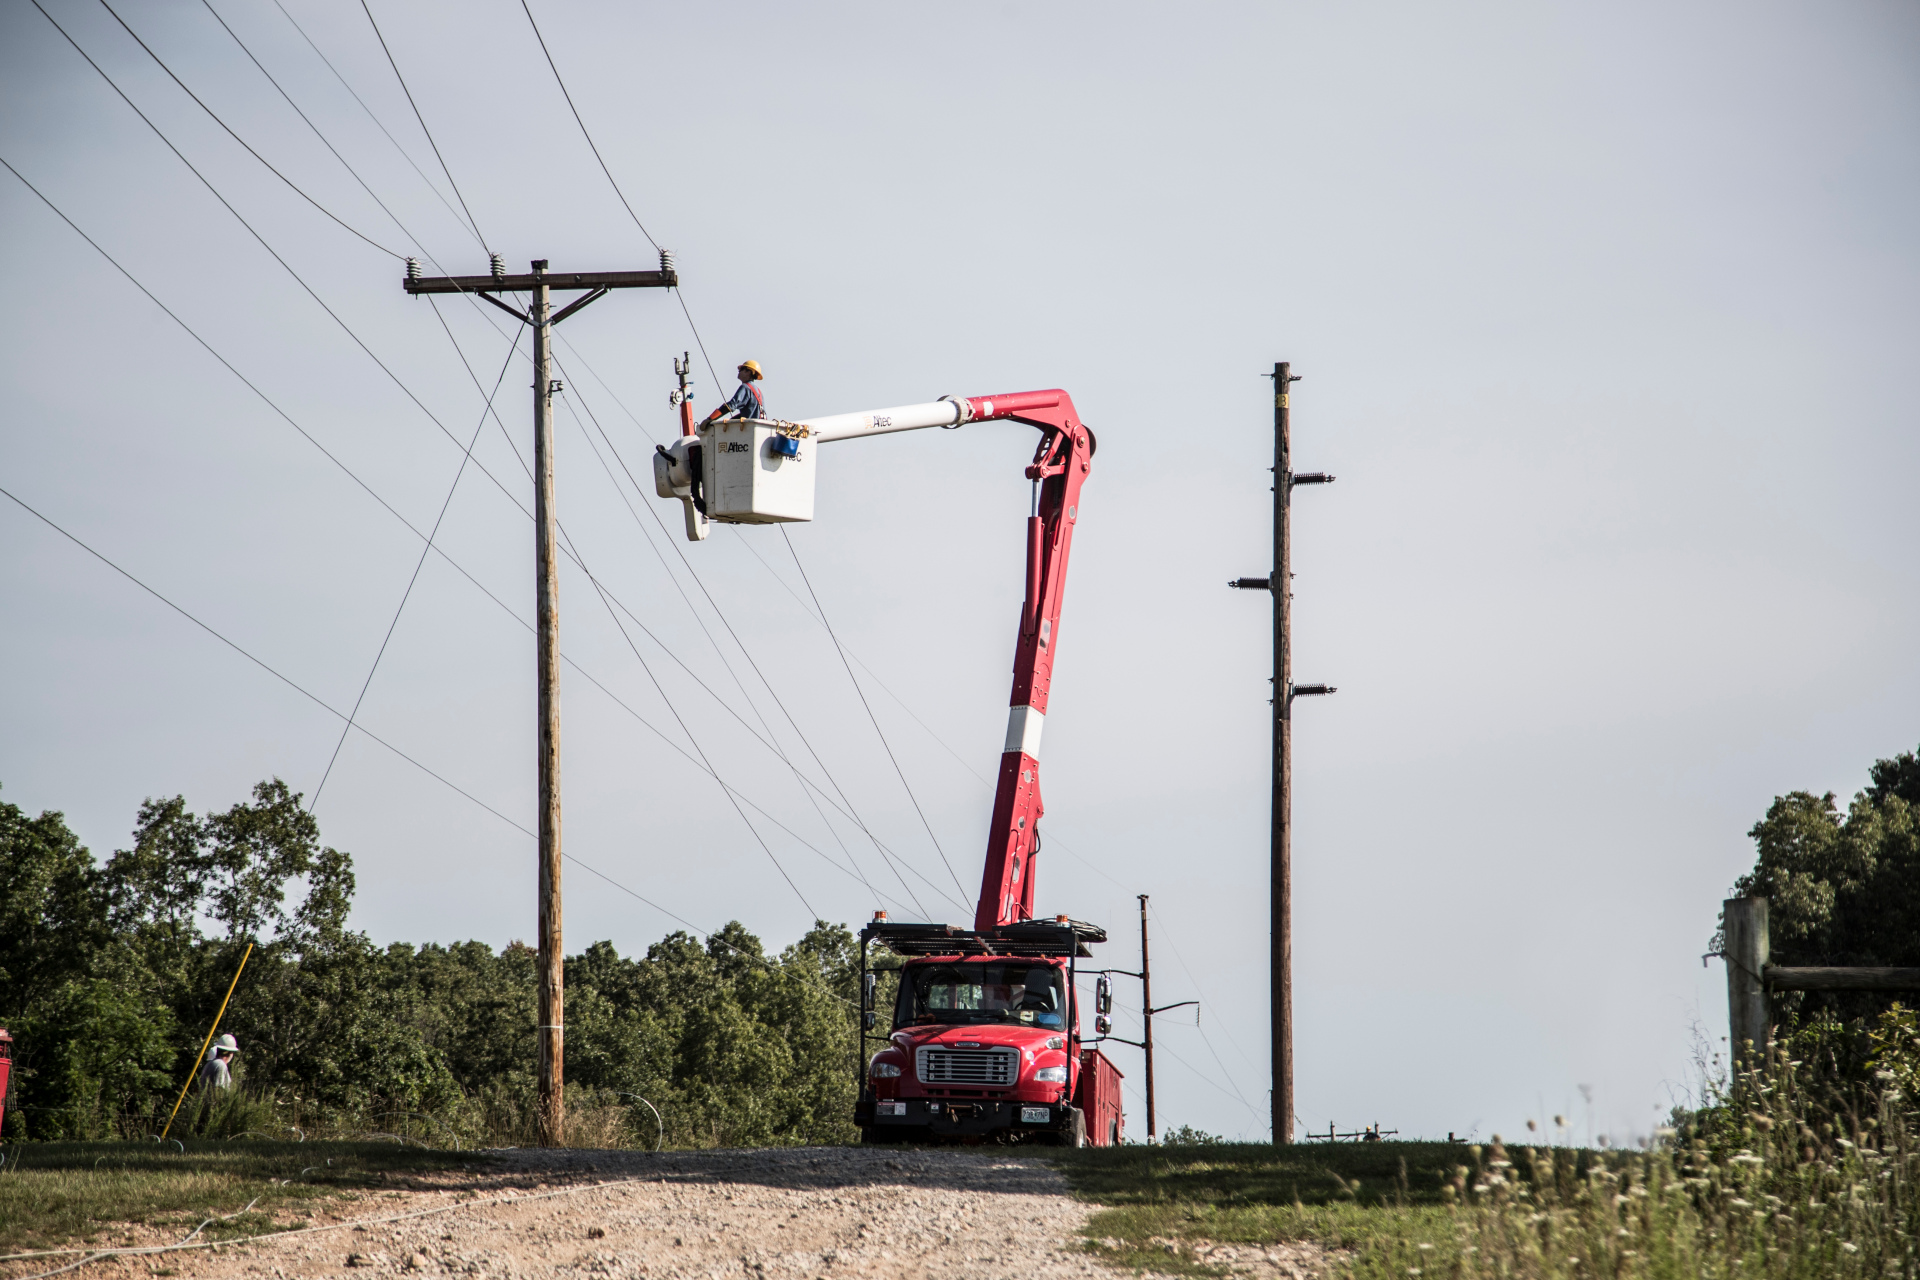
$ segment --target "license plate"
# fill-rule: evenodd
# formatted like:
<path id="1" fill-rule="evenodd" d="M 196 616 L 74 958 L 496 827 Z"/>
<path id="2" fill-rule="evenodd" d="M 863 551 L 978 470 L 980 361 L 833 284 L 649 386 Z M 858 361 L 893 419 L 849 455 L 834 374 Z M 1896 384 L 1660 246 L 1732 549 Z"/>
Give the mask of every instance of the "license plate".
<path id="1" fill-rule="evenodd" d="M 889 1116 L 905 1116 L 907 1111 L 907 1104 L 903 1101 L 880 1101 L 875 1104 L 876 1115 Z"/>
<path id="2" fill-rule="evenodd" d="M 1051 1109 L 1046 1106 L 1022 1106 L 1021 1111 L 1021 1120 L 1025 1123 L 1048 1123 L 1051 1119 Z"/>

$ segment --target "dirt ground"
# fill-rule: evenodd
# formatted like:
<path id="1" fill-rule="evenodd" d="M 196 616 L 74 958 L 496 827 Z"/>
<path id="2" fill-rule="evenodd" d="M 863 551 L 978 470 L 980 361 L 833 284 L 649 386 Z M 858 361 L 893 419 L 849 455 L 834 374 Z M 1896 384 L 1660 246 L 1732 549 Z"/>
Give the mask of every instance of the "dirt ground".
<path id="1" fill-rule="evenodd" d="M 1093 1209 L 1069 1197 L 1063 1178 L 1041 1160 L 953 1151 L 806 1148 L 651 1155 L 610 1151 L 509 1152 L 484 1172 L 438 1177 L 434 1189 L 382 1192 L 330 1204 L 311 1221 L 341 1225 L 261 1242 L 96 1261 L 64 1274 L 75 1278 L 173 1276 L 186 1280 L 272 1280 L 323 1276 L 367 1280 L 376 1276 L 509 1278 L 634 1277 L 834 1278 L 867 1276 L 1039 1280 L 1085 1277 L 1109 1280 L 1117 1274 L 1084 1252 L 1080 1231 Z M 1277 1249 L 1226 1249 L 1205 1260 L 1252 1277 L 1309 1277 L 1323 1274 L 1325 1258 L 1309 1245 Z M 363 1221 L 404 1214 L 421 1215 L 380 1224 Z"/>

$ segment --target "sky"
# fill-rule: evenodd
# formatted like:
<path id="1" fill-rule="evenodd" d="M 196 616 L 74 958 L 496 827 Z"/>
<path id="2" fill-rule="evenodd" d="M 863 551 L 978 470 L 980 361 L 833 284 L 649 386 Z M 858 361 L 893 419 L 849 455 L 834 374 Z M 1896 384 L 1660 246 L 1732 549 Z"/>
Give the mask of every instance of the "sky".
<path id="1" fill-rule="evenodd" d="M 1019 608 L 1031 429 L 1004 422 L 822 446 L 815 521 L 681 539 L 679 506 L 653 496 L 646 456 L 674 433 L 672 358 L 691 351 L 702 412 L 735 361 L 758 359 L 773 412 L 791 418 L 1057 385 L 1099 435 L 1076 534 L 1044 749 L 1039 909 L 1105 924 L 1114 968 L 1138 962 L 1139 893 L 1150 895 L 1157 1002 L 1200 1001 L 1156 1019 L 1160 1124 L 1266 1139 L 1270 603 L 1225 583 L 1270 568 L 1271 364 L 1292 361 L 1295 466 L 1339 477 L 1294 498 L 1295 679 L 1339 686 L 1295 714 L 1294 938 L 1298 1129 L 1634 1138 L 1687 1098 L 1727 1029 L 1722 968 L 1700 958 L 1769 800 L 1792 789 L 1854 794 L 1872 762 L 1920 743 L 1920 414 L 1920 13 L 1900 4 L 639 5 L 533 0 L 532 11 L 623 208 L 515 2 L 372 4 L 332 0 L 113 0 L 151 55 L 95 0 L 38 0 L 165 137 L 165 143 L 32 3 L 0 10 L 0 155 L 74 224 L 0 172 L 0 251 L 16 302 L 0 316 L 0 475 L 7 491 L 229 642 L 225 643 L 12 502 L 0 501 L 0 800 L 63 813 L 99 858 L 124 845 L 145 797 L 222 810 L 273 776 L 313 798 L 326 842 L 354 855 L 357 924 L 378 943 L 532 938 L 535 771 L 527 345 L 496 310 L 404 295 L 401 256 L 437 275 L 548 258 L 555 270 L 647 270 L 672 249 L 683 290 L 616 292 L 560 327 L 556 455 L 559 520 L 577 560 L 561 572 L 566 940 L 638 953 L 671 930 L 742 922 L 777 949 L 820 920 L 967 919 L 979 880 Z M 1144 1133 L 1139 1053 L 1120 1046 L 1132 1136 Z M 1120 981 L 1118 1035 L 1139 1037 L 1139 991 Z"/>

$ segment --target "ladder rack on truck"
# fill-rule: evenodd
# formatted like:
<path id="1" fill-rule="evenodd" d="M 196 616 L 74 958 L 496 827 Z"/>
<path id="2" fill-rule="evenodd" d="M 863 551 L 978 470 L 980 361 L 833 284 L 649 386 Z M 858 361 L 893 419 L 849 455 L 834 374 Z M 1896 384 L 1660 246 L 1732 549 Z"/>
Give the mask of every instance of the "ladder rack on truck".
<path id="1" fill-rule="evenodd" d="M 869 947 L 876 944 L 899 958 L 900 983 L 883 1048 L 862 1064 L 855 1118 L 867 1142 L 954 1139 L 1105 1145 L 1121 1142 L 1120 1072 L 1081 1036 L 1074 964 L 1105 931 L 1065 917 L 1034 919 L 1035 868 L 1040 847 L 1039 759 L 1079 494 L 1098 444 L 1064 391 L 1056 389 L 980 397 L 945 397 L 935 402 L 790 422 L 772 419 L 694 424 L 685 368 L 676 363 L 683 436 L 655 453 L 658 496 L 683 502 L 688 540 L 703 540 L 711 520 L 745 525 L 812 520 L 817 448 L 838 440 L 995 420 L 1012 420 L 1038 429 L 1042 436 L 1024 475 L 1033 485 L 1033 510 L 1026 523 L 1025 597 L 1019 618 L 1007 730 L 973 929 L 930 923 L 889 923 L 882 912 L 862 932 L 862 1059 L 880 1014 Z M 1095 1029 L 1105 1036 L 1110 988 L 1100 978 Z"/>

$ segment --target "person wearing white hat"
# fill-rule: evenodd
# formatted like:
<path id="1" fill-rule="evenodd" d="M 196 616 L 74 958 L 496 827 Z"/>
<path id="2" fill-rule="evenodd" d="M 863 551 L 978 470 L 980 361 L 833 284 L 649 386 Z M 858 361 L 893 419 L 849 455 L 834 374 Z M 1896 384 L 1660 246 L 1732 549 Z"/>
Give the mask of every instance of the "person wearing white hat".
<path id="1" fill-rule="evenodd" d="M 203 1086 L 215 1089 L 230 1089 L 233 1083 L 229 1064 L 232 1057 L 240 1050 L 233 1034 L 222 1034 L 214 1044 L 211 1054 L 202 1066 L 200 1072 L 200 1081 Z"/>

